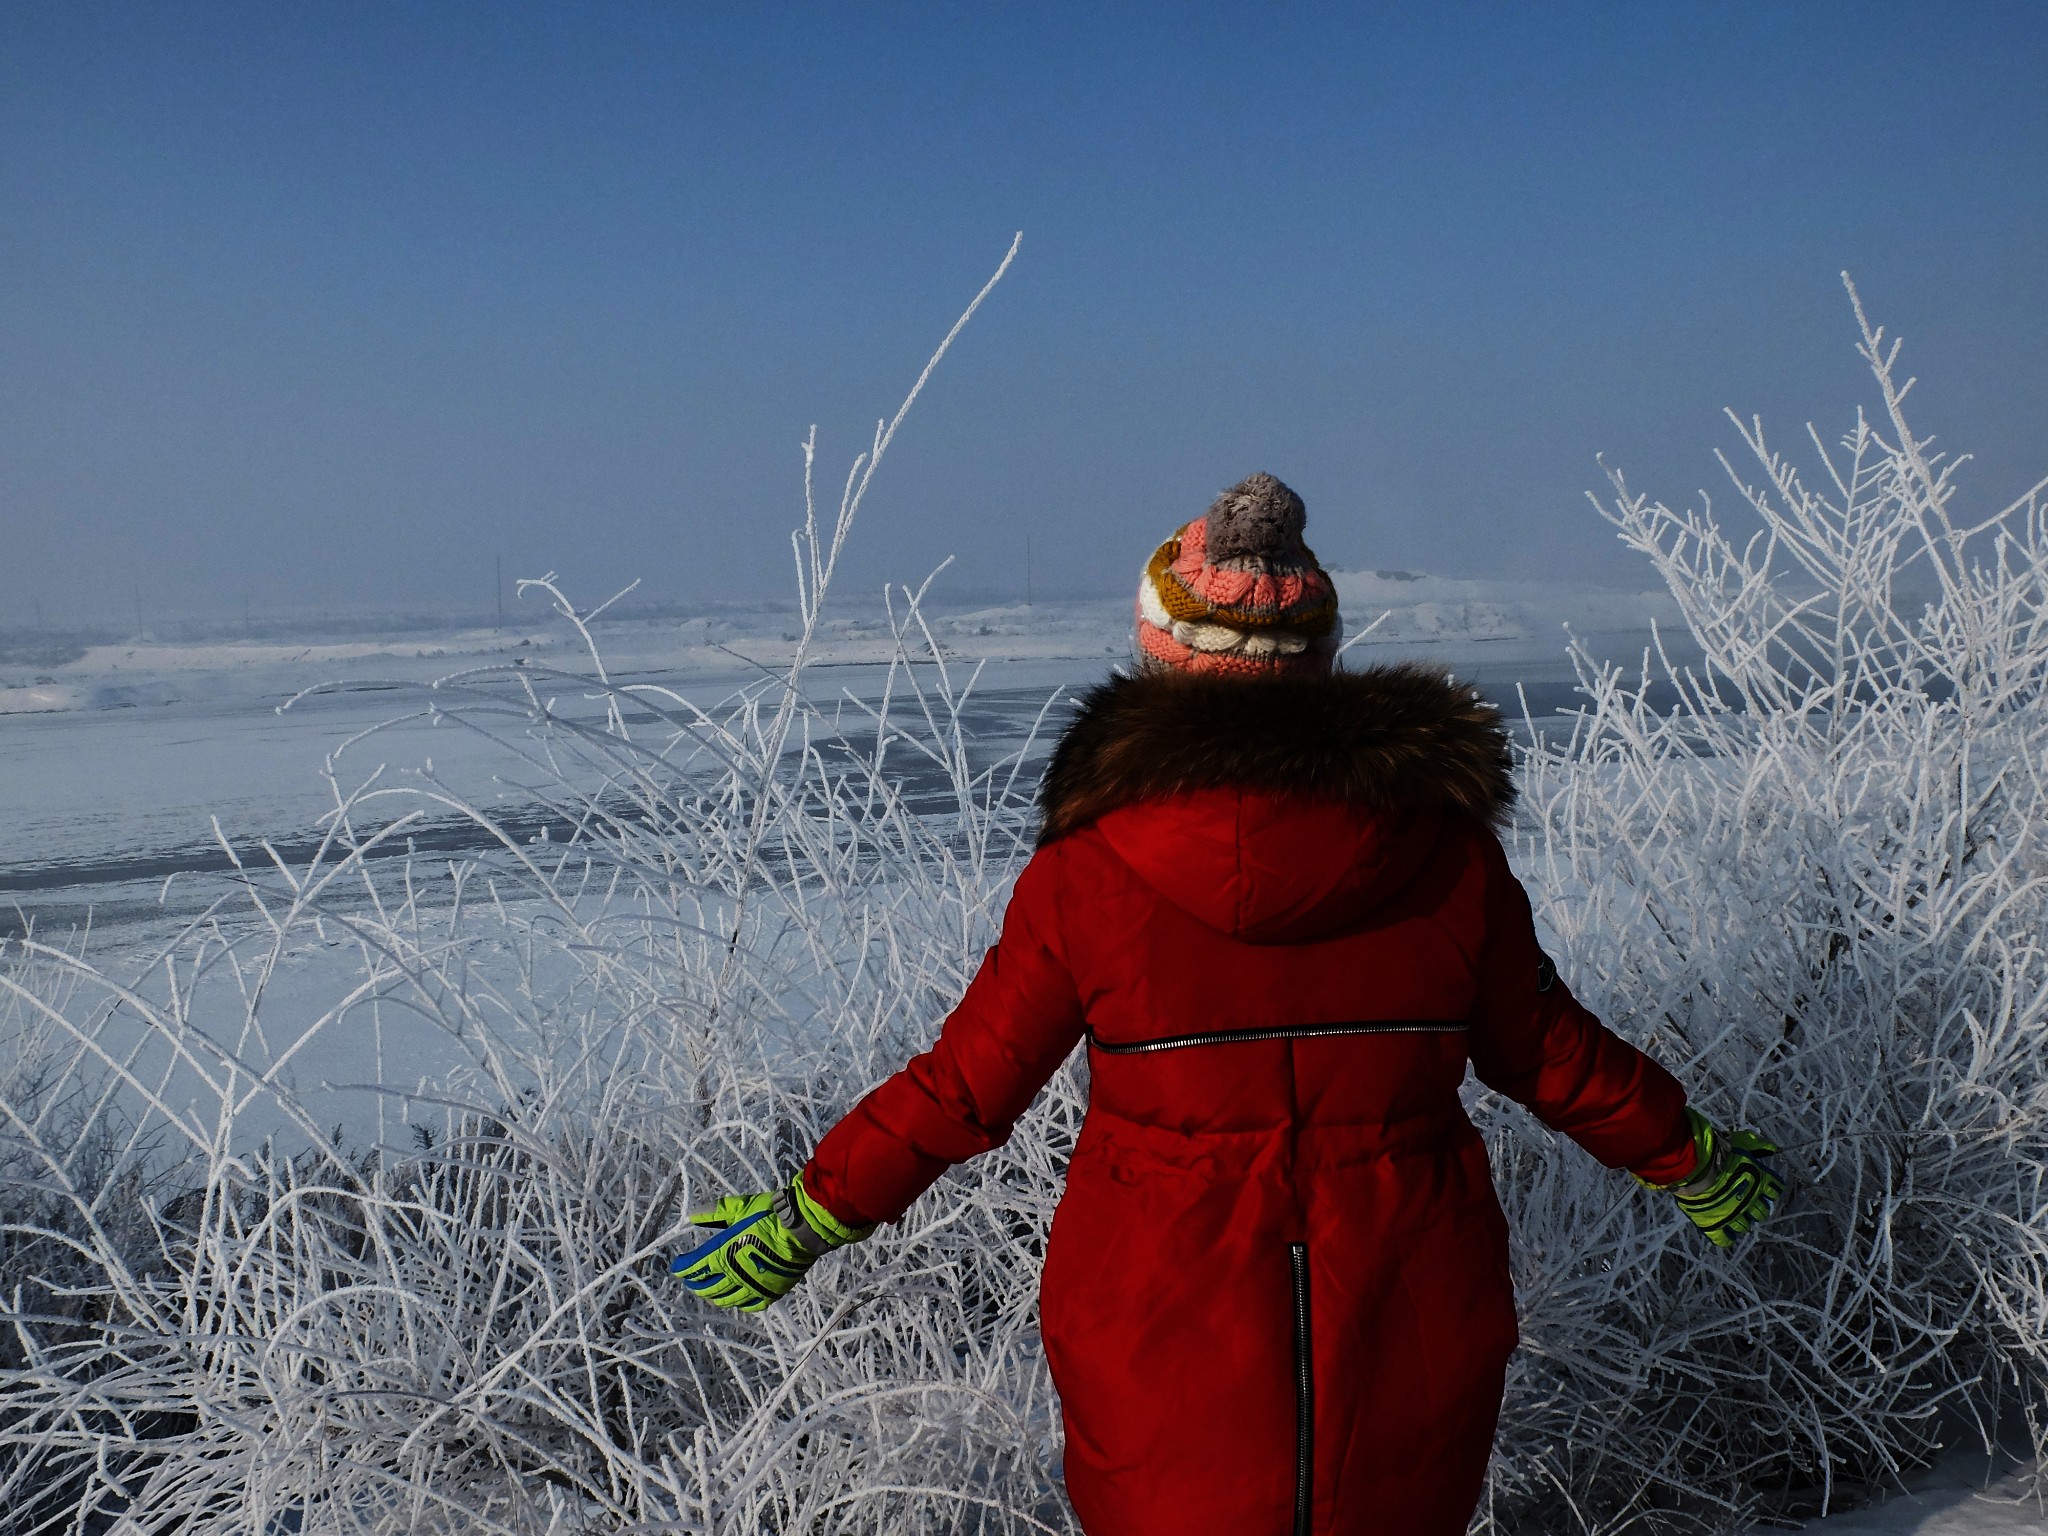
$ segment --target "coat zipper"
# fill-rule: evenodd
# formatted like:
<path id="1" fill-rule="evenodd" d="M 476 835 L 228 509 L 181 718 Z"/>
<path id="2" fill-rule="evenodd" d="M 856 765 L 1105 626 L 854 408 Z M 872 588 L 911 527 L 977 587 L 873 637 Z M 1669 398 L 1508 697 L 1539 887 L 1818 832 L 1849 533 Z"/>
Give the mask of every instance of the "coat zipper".
<path id="1" fill-rule="evenodd" d="M 1311 1536 L 1313 1503 L 1314 1433 L 1312 1347 L 1308 1265 L 1306 1244 L 1298 1242 L 1288 1245 L 1292 1284 L 1297 1446 L 1294 1536 Z"/>

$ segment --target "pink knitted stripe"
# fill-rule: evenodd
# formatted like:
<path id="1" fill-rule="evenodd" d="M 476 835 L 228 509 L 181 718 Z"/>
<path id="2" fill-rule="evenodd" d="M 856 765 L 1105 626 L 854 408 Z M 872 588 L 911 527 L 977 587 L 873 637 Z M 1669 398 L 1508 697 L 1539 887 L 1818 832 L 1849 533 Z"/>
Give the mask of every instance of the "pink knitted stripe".
<path id="1" fill-rule="evenodd" d="M 1198 654 L 1192 648 L 1175 639 L 1171 633 L 1140 617 L 1136 626 L 1136 638 L 1139 649 L 1150 657 L 1177 668 L 1190 669 L 1191 660 Z"/>
<path id="2" fill-rule="evenodd" d="M 1196 653 L 1187 670 L 1198 673 L 1249 676 L 1270 676 L 1308 670 L 1324 670 L 1320 662 L 1313 668 L 1304 666 L 1302 656 L 1286 657 L 1273 656 L 1261 658 L 1235 653 Z"/>
<path id="3" fill-rule="evenodd" d="M 1198 653 L 1188 669 L 1192 672 L 1205 674 L 1255 676 L 1271 675 L 1284 669 L 1272 658 L 1254 658 L 1234 653 Z"/>
<path id="4" fill-rule="evenodd" d="M 1329 597 L 1329 584 L 1319 571 L 1303 568 L 1277 573 L 1225 570 L 1202 566 L 1187 570 L 1183 562 L 1176 562 L 1173 571 L 1191 593 L 1214 607 L 1278 614 L 1320 604 Z"/>
<path id="5" fill-rule="evenodd" d="M 1324 573 L 1311 563 L 1288 566 L 1276 572 L 1264 572 L 1216 569 L 1206 563 L 1206 519 L 1197 519 L 1179 531 L 1180 553 L 1170 568 L 1190 594 L 1211 606 L 1280 614 L 1290 609 L 1319 605 L 1330 597 L 1330 585 Z"/>

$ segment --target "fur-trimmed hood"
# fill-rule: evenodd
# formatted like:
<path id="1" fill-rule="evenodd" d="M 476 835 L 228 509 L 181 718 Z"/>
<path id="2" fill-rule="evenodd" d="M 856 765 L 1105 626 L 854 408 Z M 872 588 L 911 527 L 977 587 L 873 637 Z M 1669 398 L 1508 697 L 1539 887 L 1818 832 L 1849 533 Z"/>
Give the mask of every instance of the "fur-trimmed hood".
<path id="1" fill-rule="evenodd" d="M 1041 846 L 1137 802 L 1199 789 L 1237 788 L 1298 795 L 1376 813 L 1451 808 L 1498 827 L 1507 820 L 1515 795 L 1506 733 L 1498 711 L 1434 667 L 1407 663 L 1315 676 L 1244 679 L 1153 670 L 1114 678 L 1088 691 L 1059 744 L 1040 788 Z"/>
<path id="2" fill-rule="evenodd" d="M 1115 679 L 1090 692 L 1057 749 L 1043 784 L 1041 846 L 1093 825 L 1119 862 L 1170 902 L 1232 939 L 1255 944 L 1310 942 L 1367 921 L 1425 870 L 1457 821 L 1501 822 L 1514 795 L 1506 737 L 1497 711 L 1432 668 L 1403 665 L 1318 676 L 1243 678 L 1159 670 Z"/>

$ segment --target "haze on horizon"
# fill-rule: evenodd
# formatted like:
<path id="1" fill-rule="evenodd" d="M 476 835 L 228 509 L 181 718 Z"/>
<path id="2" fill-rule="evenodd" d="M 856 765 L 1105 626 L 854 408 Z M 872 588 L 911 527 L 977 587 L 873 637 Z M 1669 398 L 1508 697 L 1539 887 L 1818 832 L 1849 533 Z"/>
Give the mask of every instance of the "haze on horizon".
<path id="1" fill-rule="evenodd" d="M 640 577 L 654 597 L 785 595 L 805 427 L 816 421 L 827 493 L 1020 228 L 1022 256 L 942 368 L 881 473 L 846 564 L 850 584 L 916 579 L 951 554 L 953 590 L 1020 596 L 1027 536 L 1040 591 L 1122 591 L 1153 542 L 1250 469 L 1279 472 L 1308 498 L 1311 540 L 1328 564 L 1647 584 L 1650 575 L 1585 504 L 1603 455 L 1666 500 L 1718 485 L 1723 406 L 1756 413 L 1795 451 L 1809 418 L 1832 440 L 1869 395 L 1837 273 L 1852 270 L 1875 319 L 1906 339 L 1919 425 L 1974 456 L 1964 495 L 1989 509 L 2047 472 L 2048 12 L 2037 6 L 1399 7 L 441 5 L 413 10 L 80 4 L 10 8 L 0 45 L 0 627 L 123 615 L 139 588 L 155 611 L 485 605 L 499 554 L 508 578 L 552 569 L 593 597 Z"/>

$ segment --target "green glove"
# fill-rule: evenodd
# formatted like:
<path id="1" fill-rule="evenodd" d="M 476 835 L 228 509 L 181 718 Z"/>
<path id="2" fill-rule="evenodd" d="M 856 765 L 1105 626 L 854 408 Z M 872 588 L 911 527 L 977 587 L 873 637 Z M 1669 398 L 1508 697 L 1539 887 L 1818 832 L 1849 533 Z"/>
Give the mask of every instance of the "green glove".
<path id="1" fill-rule="evenodd" d="M 716 1237 L 670 1263 L 670 1273 L 680 1275 L 688 1288 L 718 1306 L 758 1312 L 793 1289 L 816 1260 L 831 1249 L 868 1237 L 873 1227 L 847 1227 L 808 1195 L 799 1173 L 784 1190 L 721 1198 L 711 1211 L 690 1216 L 695 1226 L 721 1229 Z"/>
<path id="2" fill-rule="evenodd" d="M 1732 1247 L 1735 1238 L 1763 1220 L 1785 1193 L 1785 1182 L 1765 1158 L 1780 1149 L 1749 1131 L 1721 1132 L 1695 1110 L 1688 1108 L 1697 1158 L 1695 1172 L 1685 1181 L 1675 1185 L 1656 1185 L 1640 1179 L 1646 1186 L 1672 1194 L 1682 1212 L 1719 1248 Z"/>

